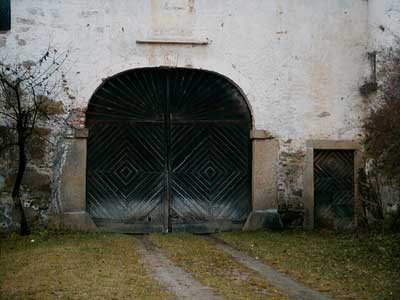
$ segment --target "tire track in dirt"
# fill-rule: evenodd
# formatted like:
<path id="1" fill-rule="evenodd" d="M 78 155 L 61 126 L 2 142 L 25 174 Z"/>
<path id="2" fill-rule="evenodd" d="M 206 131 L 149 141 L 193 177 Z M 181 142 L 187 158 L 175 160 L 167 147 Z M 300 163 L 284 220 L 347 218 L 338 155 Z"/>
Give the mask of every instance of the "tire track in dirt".
<path id="1" fill-rule="evenodd" d="M 290 299 L 297 300 L 333 300 L 333 298 L 327 295 L 322 294 L 305 286 L 300 283 L 281 273 L 260 261 L 253 258 L 242 252 L 235 249 L 224 242 L 214 237 L 204 236 L 204 238 L 211 244 L 228 254 L 234 259 L 244 266 L 256 272 L 259 276 L 269 282 L 288 295 Z"/>
<path id="2" fill-rule="evenodd" d="M 177 300 L 185 300 L 189 299 L 196 300 L 219 300 L 220 298 L 213 293 L 212 289 L 203 285 L 192 277 L 193 276 L 175 265 L 157 248 L 144 236 L 137 236 L 137 248 L 141 258 L 141 261 L 147 271 L 172 292 L 176 294 Z"/>

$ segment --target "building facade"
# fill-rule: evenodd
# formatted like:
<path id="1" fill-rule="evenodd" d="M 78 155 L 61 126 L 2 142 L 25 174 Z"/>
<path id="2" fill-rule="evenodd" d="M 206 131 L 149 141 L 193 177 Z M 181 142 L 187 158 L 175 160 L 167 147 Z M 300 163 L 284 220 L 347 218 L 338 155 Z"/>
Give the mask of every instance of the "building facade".
<path id="1" fill-rule="evenodd" d="M 356 224 L 359 205 L 357 170 L 362 163 L 361 122 L 368 109 L 358 87 L 375 75 L 375 67 L 370 55 L 392 44 L 391 32 L 400 33 L 400 5 L 394 0 L 270 1 L 148 0 L 131 1 L 93 0 L 86 1 L 10 0 L 10 28 L 0 32 L 0 58 L 27 61 L 39 57 L 48 46 L 71 53 L 65 65 L 68 94 L 54 100 L 61 101 L 65 111 L 74 108 L 74 132 L 48 127 L 56 145 L 45 145 L 44 155 L 32 159 L 28 169 L 24 193 L 25 205 L 31 219 L 46 223 L 49 217 L 55 223 L 85 228 L 105 225 L 118 230 L 148 231 L 169 230 L 215 231 L 240 228 L 251 211 L 274 209 L 297 212 L 305 226 L 314 227 L 314 221 L 333 222 L 336 227 Z M 13 223 L 12 205 L 7 193 L 7 183 L 12 176 L 12 158 L 6 156 L 1 164 L 2 210 L 2 227 L 10 227 Z M 154 163 L 160 155 L 160 166 L 142 166 Z M 161 125 L 159 132 L 155 129 L 157 121 Z M 121 124 L 116 127 L 106 120 Z"/>

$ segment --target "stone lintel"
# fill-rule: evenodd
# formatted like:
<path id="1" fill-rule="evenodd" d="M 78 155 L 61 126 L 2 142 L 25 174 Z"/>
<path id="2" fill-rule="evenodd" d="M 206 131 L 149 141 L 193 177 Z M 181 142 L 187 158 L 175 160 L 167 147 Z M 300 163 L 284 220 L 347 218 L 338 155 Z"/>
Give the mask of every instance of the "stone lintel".
<path id="1" fill-rule="evenodd" d="M 260 130 L 252 129 L 250 133 L 250 137 L 252 140 L 259 139 L 263 140 L 264 139 L 274 139 L 274 138 L 270 132 L 266 130 Z"/>
<path id="2" fill-rule="evenodd" d="M 185 45 L 206 45 L 210 44 L 210 40 L 208 38 L 202 39 L 186 39 L 182 38 L 166 37 L 161 37 L 163 38 L 157 37 L 152 37 L 148 38 L 140 39 L 136 40 L 137 45 L 138 44 L 164 44 Z"/>
<path id="3" fill-rule="evenodd" d="M 361 145 L 359 141 L 355 140 L 308 140 L 306 143 L 307 148 L 317 149 L 322 150 L 361 150 Z"/>

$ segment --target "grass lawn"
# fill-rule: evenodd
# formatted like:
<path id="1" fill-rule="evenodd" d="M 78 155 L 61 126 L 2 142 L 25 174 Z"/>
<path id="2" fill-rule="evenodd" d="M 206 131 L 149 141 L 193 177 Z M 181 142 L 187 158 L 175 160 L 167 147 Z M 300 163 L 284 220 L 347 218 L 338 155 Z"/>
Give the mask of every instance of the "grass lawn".
<path id="1" fill-rule="evenodd" d="M 356 236 L 352 235 L 338 235 L 328 232 L 316 232 L 282 231 L 284 232 L 222 233 L 215 236 L 236 248 L 245 252 L 254 257 L 262 260 L 276 269 L 291 276 L 306 285 L 317 290 L 333 295 L 337 299 L 377 300 L 392 299 L 400 300 L 400 236 L 392 235 L 372 234 Z"/>
<path id="2" fill-rule="evenodd" d="M 146 274 L 143 266 L 139 263 L 135 248 L 135 239 L 130 236 L 103 234 L 75 234 L 53 235 L 41 234 L 24 237 L 13 236 L 9 238 L 0 238 L 0 299 L 4 300 L 15 299 L 27 300 L 32 299 L 126 299 L 172 299 L 175 298 L 162 288 L 160 284 Z"/>
<path id="3" fill-rule="evenodd" d="M 175 264 L 193 275 L 193 277 L 202 283 L 214 289 L 214 292 L 222 297 L 222 299 L 236 300 L 252 299 L 250 300 L 267 299 L 275 300 L 280 299 L 286 299 L 286 296 L 277 291 L 274 287 L 258 277 L 249 270 L 239 264 L 222 251 L 211 245 L 205 240 L 198 236 L 186 234 L 175 234 L 161 235 L 157 234 L 149 237 L 152 242 L 165 253 Z"/>

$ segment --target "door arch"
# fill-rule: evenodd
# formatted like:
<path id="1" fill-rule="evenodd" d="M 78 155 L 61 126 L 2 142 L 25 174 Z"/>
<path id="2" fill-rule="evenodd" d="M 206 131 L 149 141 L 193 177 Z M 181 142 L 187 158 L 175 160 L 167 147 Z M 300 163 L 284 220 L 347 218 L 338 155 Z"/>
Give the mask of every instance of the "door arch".
<path id="1" fill-rule="evenodd" d="M 178 231 L 210 232 L 240 229 L 251 210 L 251 145 L 250 141 L 251 115 L 245 99 L 240 91 L 231 81 L 216 73 L 202 70 L 179 68 L 142 68 L 127 71 L 109 78 L 99 87 L 90 100 L 86 116 L 86 124 L 89 129 L 87 168 L 87 209 L 97 226 L 112 230 L 131 232 Z"/>

